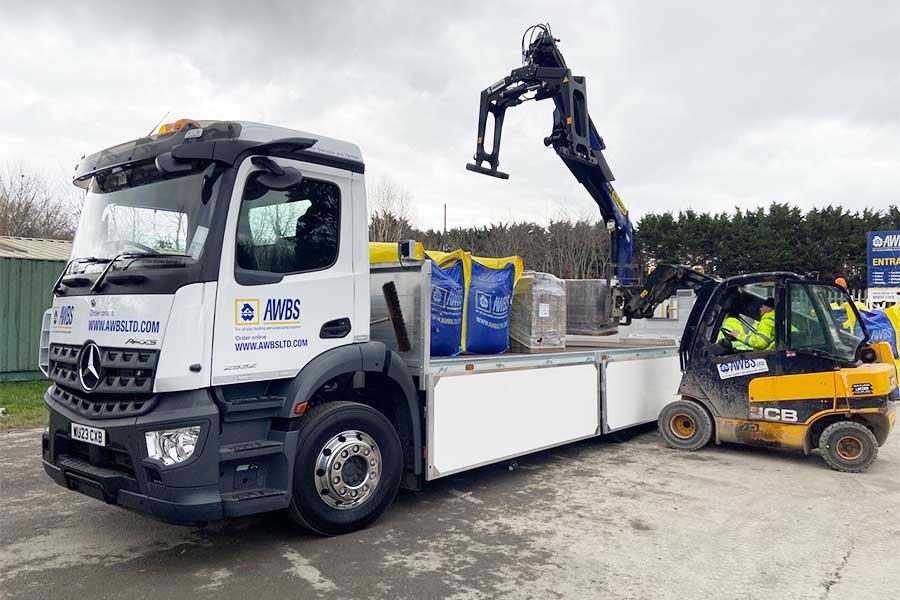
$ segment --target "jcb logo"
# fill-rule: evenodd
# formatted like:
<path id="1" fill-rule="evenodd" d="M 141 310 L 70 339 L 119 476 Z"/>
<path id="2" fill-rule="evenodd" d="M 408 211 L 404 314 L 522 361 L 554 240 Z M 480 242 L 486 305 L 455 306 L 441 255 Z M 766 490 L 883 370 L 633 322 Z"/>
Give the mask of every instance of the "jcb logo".
<path id="1" fill-rule="evenodd" d="M 750 418 L 770 421 L 793 422 L 798 422 L 797 410 L 776 408 L 770 407 L 766 407 L 750 406 Z"/>

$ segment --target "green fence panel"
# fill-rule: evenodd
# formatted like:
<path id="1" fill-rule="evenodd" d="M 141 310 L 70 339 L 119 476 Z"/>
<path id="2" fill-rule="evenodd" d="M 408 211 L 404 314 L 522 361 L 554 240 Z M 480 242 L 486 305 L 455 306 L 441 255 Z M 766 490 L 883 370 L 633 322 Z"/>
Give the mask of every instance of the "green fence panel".
<path id="1" fill-rule="evenodd" d="M 0 381 L 40 376 L 38 368 L 38 357 L 40 330 L 43 312 L 51 305 L 51 287 L 64 267 L 66 262 L 9 258 L 0 258 Z"/>

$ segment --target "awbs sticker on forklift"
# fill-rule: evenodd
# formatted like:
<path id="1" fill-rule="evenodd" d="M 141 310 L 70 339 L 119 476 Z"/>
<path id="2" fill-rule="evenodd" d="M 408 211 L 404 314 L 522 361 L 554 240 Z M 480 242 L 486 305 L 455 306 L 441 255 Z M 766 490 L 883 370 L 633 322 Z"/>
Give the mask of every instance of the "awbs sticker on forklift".
<path id="1" fill-rule="evenodd" d="M 753 359 L 745 358 L 717 365 L 718 372 L 720 379 L 727 379 L 735 377 L 758 373 L 763 373 L 769 371 L 766 359 L 758 358 Z"/>

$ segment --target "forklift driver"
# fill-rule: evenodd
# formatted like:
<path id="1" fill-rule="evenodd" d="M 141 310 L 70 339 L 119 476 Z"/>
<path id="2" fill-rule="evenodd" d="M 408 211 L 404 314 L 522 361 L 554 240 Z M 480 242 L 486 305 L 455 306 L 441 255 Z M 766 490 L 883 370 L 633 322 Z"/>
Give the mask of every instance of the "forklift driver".
<path id="1" fill-rule="evenodd" d="M 759 307 L 760 320 L 751 327 L 749 332 L 737 327 L 732 328 L 729 333 L 738 343 L 733 345 L 734 349 L 743 351 L 756 350 L 766 350 L 774 348 L 775 338 L 775 323 L 774 298 L 766 298 Z"/>

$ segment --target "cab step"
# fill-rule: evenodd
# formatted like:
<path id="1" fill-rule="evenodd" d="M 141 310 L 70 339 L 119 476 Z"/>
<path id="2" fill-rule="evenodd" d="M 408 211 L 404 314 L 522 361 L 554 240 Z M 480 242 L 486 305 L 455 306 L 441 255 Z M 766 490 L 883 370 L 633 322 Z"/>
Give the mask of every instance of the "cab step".
<path id="1" fill-rule="evenodd" d="M 220 461 L 224 461 L 241 460 L 276 454 L 281 454 L 283 450 L 283 442 L 267 440 L 256 440 L 254 441 L 244 442 L 228 445 L 221 446 L 219 450 Z"/>
<path id="2" fill-rule="evenodd" d="M 290 494 L 284 490 L 263 488 L 259 489 L 243 490 L 227 493 L 222 495 L 223 514 L 227 517 L 236 517 L 261 512 L 286 508 L 290 502 Z"/>
<path id="3" fill-rule="evenodd" d="M 227 399 L 223 397 L 218 398 L 223 420 L 227 422 L 232 422 L 252 420 L 277 416 L 286 402 L 286 396 L 263 395 L 250 397 Z"/>

